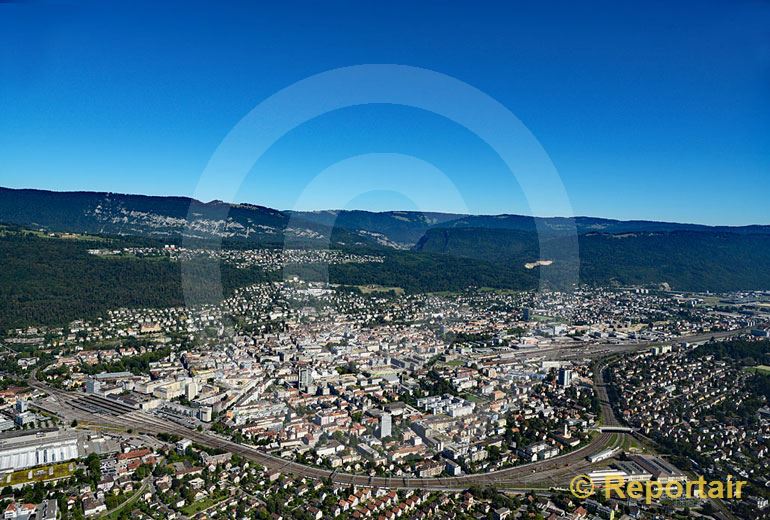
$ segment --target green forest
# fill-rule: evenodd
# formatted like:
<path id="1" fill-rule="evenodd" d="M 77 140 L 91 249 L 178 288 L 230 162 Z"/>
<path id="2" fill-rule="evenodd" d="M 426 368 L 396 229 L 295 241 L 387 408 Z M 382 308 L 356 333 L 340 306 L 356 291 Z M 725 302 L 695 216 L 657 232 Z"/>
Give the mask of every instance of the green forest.
<path id="1" fill-rule="evenodd" d="M 535 273 L 500 266 L 490 262 L 435 254 L 420 254 L 404 251 L 375 251 L 386 258 L 384 263 L 346 264 L 328 266 L 306 265 L 286 266 L 286 272 L 266 272 L 256 268 L 238 269 L 212 260 L 198 260 L 182 265 L 164 258 L 100 257 L 88 254 L 87 250 L 94 247 L 113 248 L 135 245 L 160 245 L 148 239 L 102 237 L 96 246 L 92 240 L 49 238 L 25 231 L 6 228 L 0 236 L 0 322 L 0 330 L 42 325 L 63 326 L 74 320 L 94 318 L 115 307 L 162 307 L 216 302 L 239 287 L 270 280 L 281 280 L 286 275 L 298 274 L 307 280 L 324 280 L 343 285 L 377 284 L 402 288 L 409 292 L 459 290 L 472 286 L 515 288 L 534 288 L 537 282 Z M 355 252 L 372 253 L 368 249 Z"/>
<path id="2" fill-rule="evenodd" d="M 30 234 L 5 232 L 0 239 L 0 331 L 33 325 L 65 325 L 73 320 L 97 317 L 109 309 L 120 307 L 159 307 L 216 301 L 218 295 L 231 293 L 235 288 L 264 280 L 266 276 L 263 272 L 255 270 L 239 270 L 225 265 L 221 266 L 221 286 L 218 275 L 219 264 L 212 262 L 197 262 L 185 267 L 190 270 L 182 277 L 179 264 L 163 259 L 144 260 L 133 258 L 100 258 L 87 253 L 87 249 L 95 247 L 93 242 L 39 237 Z"/>
<path id="3" fill-rule="evenodd" d="M 375 285 L 401 288 L 407 292 L 461 291 L 472 287 L 523 290 L 538 288 L 544 268 L 558 274 L 570 259 L 556 259 L 553 266 L 526 269 L 523 264 L 539 257 L 536 236 L 523 231 L 464 229 L 430 231 L 413 251 L 358 246 L 347 251 L 384 257 L 384 263 L 350 263 L 326 266 L 312 265 L 287 265 L 282 272 L 265 272 L 257 268 L 239 269 L 211 260 L 198 260 L 181 264 L 164 258 L 100 257 L 88 254 L 90 248 L 118 248 L 128 246 L 159 246 L 163 243 L 147 237 L 92 236 L 77 238 L 51 238 L 44 234 L 7 226 L 0 229 L 0 330 L 36 325 L 64 325 L 76 319 L 89 319 L 103 314 L 106 310 L 121 307 L 158 307 L 212 303 L 239 287 L 296 274 L 303 279 L 325 281 L 346 286 Z M 579 237 L 579 282 L 593 285 L 669 283 L 672 288 L 682 290 L 725 290 L 770 287 L 770 273 L 754 267 L 770 263 L 770 238 L 765 235 L 704 235 L 693 231 L 662 234 L 643 234 L 630 236 L 588 235 Z M 259 247 L 236 240 L 224 243 L 225 248 Z M 549 276 L 547 281 L 559 283 L 558 277 Z"/>
<path id="4" fill-rule="evenodd" d="M 770 271 L 759 267 L 770 264 L 770 235 L 690 231 L 673 231 L 617 234 L 589 233 L 577 236 L 577 256 L 579 260 L 579 278 L 582 283 L 601 285 L 616 283 L 622 285 L 638 285 L 667 283 L 675 290 L 710 291 L 721 292 L 725 291 L 770 289 Z M 537 234 L 517 230 L 472 228 L 430 229 L 415 247 L 416 251 L 493 261 L 501 265 L 520 266 L 539 258 L 540 244 Z M 566 258 L 551 258 L 553 265 L 537 269 L 563 269 L 566 264 L 578 260 L 569 256 L 568 242 L 562 248 L 558 241 L 568 241 L 570 237 L 554 237 L 544 236 L 543 241 L 556 241 L 548 250 L 564 254 Z"/>
<path id="5" fill-rule="evenodd" d="M 766 340 L 755 340 L 737 339 L 723 342 L 713 341 L 697 347 L 691 354 L 692 357 L 697 358 L 708 356 L 713 356 L 719 360 L 725 360 L 737 362 L 744 366 L 755 366 L 759 364 L 767 364 L 770 359 L 770 341 Z"/>

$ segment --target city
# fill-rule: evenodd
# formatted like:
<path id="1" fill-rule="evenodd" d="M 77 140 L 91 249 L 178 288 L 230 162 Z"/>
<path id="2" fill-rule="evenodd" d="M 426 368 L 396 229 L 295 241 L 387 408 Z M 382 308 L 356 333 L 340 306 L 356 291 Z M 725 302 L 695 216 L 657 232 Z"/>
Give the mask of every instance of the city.
<path id="1" fill-rule="evenodd" d="M 770 30 L 770 1 L 586 2 L 285 0 L 281 2 L 0 0 L 0 520 L 770 520 Z"/>
<path id="2" fill-rule="evenodd" d="M 768 480 L 767 468 L 756 467 L 767 447 L 770 413 L 746 385 L 751 373 L 708 355 L 688 365 L 683 361 L 714 341 L 742 338 L 754 345 L 770 334 L 763 329 L 770 307 L 754 303 L 770 297 L 764 293 L 715 296 L 636 288 L 587 288 L 571 293 L 515 293 L 476 289 L 453 295 L 365 291 L 294 280 L 248 286 L 216 305 L 197 308 L 117 309 L 94 321 L 78 320 L 63 328 L 10 329 L 4 338 L 4 419 L 0 457 L 13 495 L 40 494 L 42 481 L 67 500 L 42 501 L 34 507 L 59 509 L 64 516 L 122 511 L 140 500 L 144 517 L 264 513 L 294 511 L 291 502 L 275 503 L 276 493 L 312 497 L 314 506 L 303 513 L 315 518 L 449 513 L 469 507 L 501 514 L 531 509 L 565 518 L 580 518 L 581 511 L 602 516 L 719 507 L 704 498 L 645 505 L 569 498 L 564 491 L 577 470 L 598 481 L 609 472 L 634 480 L 685 480 L 691 470 L 739 475 L 757 484 Z M 728 428 L 709 425 L 721 403 L 745 404 L 752 415 Z M 766 496 L 754 494 L 741 506 L 760 512 L 768 506 Z M 695 456 L 678 455 L 694 441 Z M 493 508 L 503 501 L 512 507 Z"/>

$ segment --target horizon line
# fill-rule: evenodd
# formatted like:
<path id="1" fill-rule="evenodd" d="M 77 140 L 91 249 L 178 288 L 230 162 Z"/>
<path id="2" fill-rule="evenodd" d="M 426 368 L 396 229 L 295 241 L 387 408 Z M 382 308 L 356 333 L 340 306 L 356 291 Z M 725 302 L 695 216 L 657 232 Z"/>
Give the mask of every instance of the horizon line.
<path id="1" fill-rule="evenodd" d="M 115 195 L 141 197 L 168 198 L 187 199 L 204 204 L 213 204 L 218 203 L 233 206 L 252 206 L 285 213 L 301 213 L 348 212 L 357 211 L 378 214 L 401 213 L 439 214 L 461 217 L 507 217 L 511 216 L 538 219 L 598 219 L 619 222 L 646 222 L 715 228 L 770 227 L 770 223 L 766 224 L 759 223 L 739 224 L 707 224 L 695 222 L 685 222 L 665 220 L 657 220 L 649 218 L 624 218 L 608 217 L 582 214 L 570 216 L 558 215 L 543 216 L 520 213 L 457 213 L 452 211 L 436 210 L 400 209 L 376 210 L 360 208 L 292 209 L 283 209 L 252 202 L 238 202 L 215 199 L 204 201 L 188 195 L 183 195 L 132 193 L 116 191 L 105 191 L 82 189 L 57 190 L 48 188 L 14 187 L 0 185 L 0 190 L 19 191 L 32 191 L 65 194 L 71 193 Z"/>

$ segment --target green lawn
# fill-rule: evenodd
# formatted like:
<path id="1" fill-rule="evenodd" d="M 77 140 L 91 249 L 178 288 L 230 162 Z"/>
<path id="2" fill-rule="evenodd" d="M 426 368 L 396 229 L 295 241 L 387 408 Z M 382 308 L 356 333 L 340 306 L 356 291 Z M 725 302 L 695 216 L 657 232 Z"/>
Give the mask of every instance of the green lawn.
<path id="1" fill-rule="evenodd" d="M 644 447 L 631 435 L 625 435 L 625 437 L 622 449 L 625 451 L 644 451 Z"/>
<path id="2" fill-rule="evenodd" d="M 462 398 L 466 399 L 466 400 L 477 404 L 486 402 L 487 400 L 481 397 L 474 394 L 468 393 L 464 393 L 463 395 L 462 393 Z"/>
<path id="3" fill-rule="evenodd" d="M 16 471 L 6 476 L 4 482 L 5 485 L 16 485 L 30 483 L 41 482 L 70 477 L 74 471 L 75 463 L 63 463 L 55 465 L 39 467 Z"/>
<path id="4" fill-rule="evenodd" d="M 192 516 L 221 502 L 229 498 L 229 494 L 223 493 L 214 495 L 193 503 L 181 509 L 182 513 L 187 516 Z"/>
<path id="5" fill-rule="evenodd" d="M 92 235 L 76 233 L 54 233 L 52 237 L 48 232 L 37 230 L 26 229 L 14 230 L 9 231 L 7 226 L 0 225 L 0 236 L 5 236 L 9 234 L 15 234 L 20 232 L 40 238 L 52 239 L 71 240 L 99 242 L 105 241 L 104 237 Z"/>

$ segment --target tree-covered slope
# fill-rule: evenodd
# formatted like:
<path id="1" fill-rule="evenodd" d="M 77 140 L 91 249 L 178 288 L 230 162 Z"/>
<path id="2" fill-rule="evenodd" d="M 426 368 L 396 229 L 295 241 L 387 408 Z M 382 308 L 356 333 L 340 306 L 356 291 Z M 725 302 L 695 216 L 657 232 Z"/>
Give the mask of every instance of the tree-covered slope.
<path id="1" fill-rule="evenodd" d="M 715 232 L 675 231 L 613 234 L 585 234 L 578 237 L 581 282 L 593 284 L 649 284 L 667 282 L 675 289 L 724 291 L 748 289 L 770 289 L 770 235 Z M 468 258 L 484 259 L 516 266 L 539 260 L 554 260 L 554 264 L 537 269 L 560 269 L 558 259 L 540 258 L 540 248 L 537 234 L 523 231 L 504 229 L 455 228 L 429 230 L 415 247 L 415 251 L 437 253 Z M 546 236 L 543 240 L 559 240 Z"/>
<path id="2" fill-rule="evenodd" d="M 159 259 L 145 260 L 134 258 L 100 258 L 87 253 L 87 249 L 96 247 L 93 242 L 87 241 L 47 238 L 11 233 L 0 234 L 0 330 L 31 325 L 63 325 L 73 320 L 98 316 L 107 310 L 119 307 L 161 307 L 183 305 L 186 301 L 179 264 Z M 198 302 L 215 301 L 218 294 L 222 294 L 218 279 L 210 277 L 212 265 L 202 262 L 190 266 L 185 278 L 188 300 Z M 259 271 L 236 269 L 223 264 L 221 268 L 221 288 L 227 295 L 235 288 L 262 280 L 266 277 Z"/>

